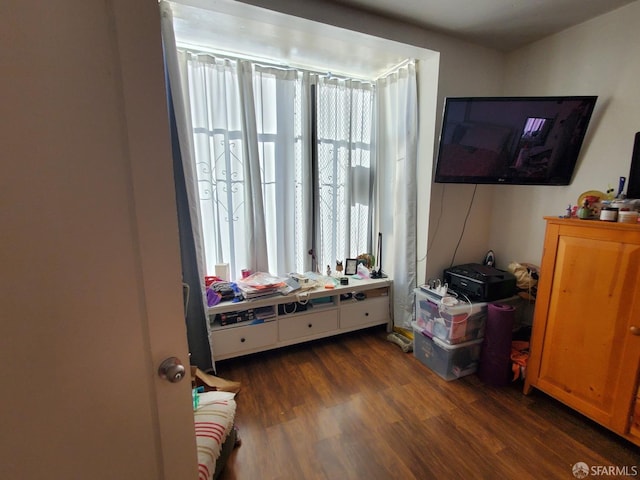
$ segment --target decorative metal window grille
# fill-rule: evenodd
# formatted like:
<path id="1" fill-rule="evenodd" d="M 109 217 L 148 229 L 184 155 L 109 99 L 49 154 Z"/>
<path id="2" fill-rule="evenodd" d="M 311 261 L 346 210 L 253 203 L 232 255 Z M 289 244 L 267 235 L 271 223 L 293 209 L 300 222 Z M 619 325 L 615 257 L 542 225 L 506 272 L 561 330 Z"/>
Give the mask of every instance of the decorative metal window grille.
<path id="1" fill-rule="evenodd" d="M 372 168 L 373 115 L 375 92 L 373 85 L 355 80 L 324 77 L 308 72 L 252 66 L 252 91 L 255 118 L 247 118 L 246 96 L 238 79 L 238 64 L 232 60 L 194 56 L 189 65 L 193 135 L 196 163 L 195 173 L 199 188 L 202 234 L 208 273 L 212 273 L 215 263 L 230 263 L 232 278 L 238 278 L 240 269 L 250 267 L 252 216 L 263 215 L 269 271 L 273 273 L 304 272 L 311 268 L 310 248 L 314 249 L 321 272 L 326 265 L 334 266 L 336 261 L 370 251 L 373 180 Z M 259 159 L 261 202 L 248 202 L 253 192 L 247 172 L 252 166 L 250 148 L 256 148 Z M 255 137 L 249 133 L 248 121 L 255 122 Z"/>

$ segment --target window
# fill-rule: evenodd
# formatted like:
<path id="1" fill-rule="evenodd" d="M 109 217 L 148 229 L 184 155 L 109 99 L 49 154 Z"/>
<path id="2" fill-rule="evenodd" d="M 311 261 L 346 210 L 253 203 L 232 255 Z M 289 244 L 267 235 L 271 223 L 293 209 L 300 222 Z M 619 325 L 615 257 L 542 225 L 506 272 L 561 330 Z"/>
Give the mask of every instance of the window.
<path id="1" fill-rule="evenodd" d="M 195 52 L 180 51 L 188 84 L 195 160 L 194 169 L 198 184 L 202 237 L 207 273 L 212 274 L 216 263 L 229 263 L 232 278 L 238 278 L 241 269 L 247 268 L 281 274 L 309 271 L 312 267 L 311 249 L 315 253 L 320 271 L 340 260 L 370 251 L 373 198 L 373 122 L 375 91 L 373 84 L 352 79 L 338 78 L 313 72 L 259 65 L 245 61 L 221 58 Z"/>
<path id="2" fill-rule="evenodd" d="M 317 154 L 318 196 L 319 206 L 317 220 L 320 241 L 318 250 L 320 259 L 340 260 L 370 251 L 369 246 L 372 199 L 372 127 L 374 91 L 373 86 L 352 80 L 321 79 L 318 85 L 317 106 Z"/>

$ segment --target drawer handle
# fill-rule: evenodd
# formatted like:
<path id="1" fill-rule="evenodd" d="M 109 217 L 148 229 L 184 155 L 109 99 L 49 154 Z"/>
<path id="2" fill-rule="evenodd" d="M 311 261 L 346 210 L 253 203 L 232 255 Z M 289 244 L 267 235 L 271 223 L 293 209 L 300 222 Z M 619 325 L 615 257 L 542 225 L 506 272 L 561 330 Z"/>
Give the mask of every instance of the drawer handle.
<path id="1" fill-rule="evenodd" d="M 312 328 L 313 324 L 312 326 L 312 323 L 309 323 L 308 326 L 308 328 Z"/>
<path id="2" fill-rule="evenodd" d="M 240 339 L 241 343 L 243 343 L 247 340 L 243 337 Z"/>
<path id="3" fill-rule="evenodd" d="M 365 312 L 365 316 L 369 316 L 369 313 L 367 312 Z"/>
<path id="4" fill-rule="evenodd" d="M 640 336 L 640 327 L 635 326 L 631 326 L 630 329 L 630 331 L 633 335 Z"/>

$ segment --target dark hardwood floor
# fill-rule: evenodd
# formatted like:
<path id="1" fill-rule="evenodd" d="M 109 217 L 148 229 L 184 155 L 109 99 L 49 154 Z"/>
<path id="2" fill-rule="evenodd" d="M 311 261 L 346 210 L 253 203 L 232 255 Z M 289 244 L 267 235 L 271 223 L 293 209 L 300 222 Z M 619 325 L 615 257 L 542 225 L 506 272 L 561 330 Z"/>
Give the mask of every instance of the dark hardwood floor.
<path id="1" fill-rule="evenodd" d="M 403 353 L 399 347 L 387 341 L 384 329 L 377 328 L 217 363 L 218 376 L 242 382 L 242 390 L 236 397 L 238 406 L 236 421 L 242 443 L 232 454 L 222 475 L 221 480 L 323 479 L 573 479 L 572 466 L 579 461 L 593 467 L 598 465 L 640 469 L 640 449 L 535 389 L 529 397 L 522 394 L 522 383 L 501 388 L 487 387 L 474 375 L 450 382 L 444 381 L 410 354 Z M 602 478 L 634 478 L 627 476 L 606 476 Z"/>

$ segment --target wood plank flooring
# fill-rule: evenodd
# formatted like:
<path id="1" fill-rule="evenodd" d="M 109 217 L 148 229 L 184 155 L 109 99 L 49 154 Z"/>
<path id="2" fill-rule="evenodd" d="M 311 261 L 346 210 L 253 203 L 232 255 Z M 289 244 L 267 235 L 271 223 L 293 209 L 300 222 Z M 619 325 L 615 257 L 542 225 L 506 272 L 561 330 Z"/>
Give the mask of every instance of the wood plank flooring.
<path id="1" fill-rule="evenodd" d="M 232 454 L 220 480 L 319 479 L 573 479 L 572 466 L 579 461 L 590 465 L 640 467 L 640 449 L 535 389 L 529 397 L 522 394 L 522 383 L 501 388 L 487 387 L 474 375 L 450 382 L 444 381 L 410 354 L 403 353 L 399 347 L 387 341 L 384 328 L 368 330 L 217 363 L 218 375 L 226 379 L 241 381 L 243 386 L 237 397 L 237 425 L 242 443 Z M 634 478 L 607 476 L 603 478 Z"/>

